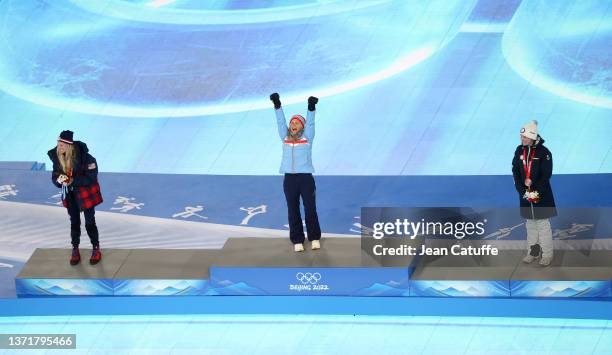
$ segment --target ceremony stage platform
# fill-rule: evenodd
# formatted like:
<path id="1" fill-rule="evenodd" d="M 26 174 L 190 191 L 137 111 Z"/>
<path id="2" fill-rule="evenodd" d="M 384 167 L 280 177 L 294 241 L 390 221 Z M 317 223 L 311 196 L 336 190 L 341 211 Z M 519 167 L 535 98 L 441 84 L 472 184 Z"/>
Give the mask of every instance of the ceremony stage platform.
<path id="1" fill-rule="evenodd" d="M 535 261 L 529 265 L 522 262 L 525 252 L 521 250 L 500 250 L 499 255 L 475 257 L 449 255 L 444 257 L 426 256 L 420 260 L 410 280 L 410 296 L 445 297 L 612 297 L 611 287 L 612 281 L 612 251 L 574 251 L 560 250 L 556 251 L 552 264 L 544 268 Z"/>
<path id="2" fill-rule="evenodd" d="M 286 238 L 229 238 L 220 253 L 219 261 L 211 267 L 212 284 L 215 293 L 225 295 L 298 295 L 393 296 L 408 296 L 408 281 L 415 260 L 411 257 L 402 258 L 400 262 L 389 264 L 373 258 L 361 249 L 361 238 L 328 238 L 321 241 L 322 250 L 310 250 L 310 242 L 305 243 L 305 253 L 295 253 Z"/>
<path id="3" fill-rule="evenodd" d="M 37 249 L 15 280 L 18 297 L 89 296 L 337 296 L 456 297 L 521 298 L 593 298 L 604 299 L 612 297 L 612 251 L 557 251 L 552 265 L 522 264 L 523 250 L 501 250 L 499 255 L 474 257 L 470 256 L 435 256 L 388 258 L 374 258 L 362 249 L 361 238 L 339 238 L 322 239 L 322 250 L 311 251 L 309 242 L 304 253 L 294 253 L 287 238 L 229 238 L 221 250 L 135 249 L 105 249 L 102 263 L 93 266 L 88 264 L 88 250 L 82 250 L 83 261 L 77 266 L 68 265 L 69 249 Z"/>
<path id="4" fill-rule="evenodd" d="M 72 267 L 68 262 L 70 250 L 62 249 L 36 249 L 36 250 L 16 278 L 17 297 L 40 296 L 139 296 L 204 295 L 208 289 L 209 278 L 209 269 L 218 254 L 219 250 L 137 249 L 103 249 L 103 261 L 96 265 L 90 265 L 88 261 L 90 250 L 81 249 L 82 262 L 78 265 Z"/>

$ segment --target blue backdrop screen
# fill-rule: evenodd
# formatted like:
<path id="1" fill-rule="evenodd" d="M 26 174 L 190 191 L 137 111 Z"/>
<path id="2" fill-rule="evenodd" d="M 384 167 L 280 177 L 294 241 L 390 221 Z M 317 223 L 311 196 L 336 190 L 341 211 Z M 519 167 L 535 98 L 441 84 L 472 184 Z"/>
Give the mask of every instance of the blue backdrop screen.
<path id="1" fill-rule="evenodd" d="M 307 96 L 320 96 L 313 159 L 318 175 L 469 175 L 508 174 L 520 127 L 534 118 L 555 158 L 555 173 L 612 173 L 612 49 L 612 6 L 610 1 L 460 0 L 210 0 L 4 0 L 0 2 L 0 140 L 0 161 L 17 160 L 47 161 L 45 154 L 63 128 L 76 131 L 75 138 L 87 142 L 104 171 L 127 172 L 270 175 L 279 171 L 281 147 L 268 94 L 279 91 L 287 114 L 305 113 Z"/>

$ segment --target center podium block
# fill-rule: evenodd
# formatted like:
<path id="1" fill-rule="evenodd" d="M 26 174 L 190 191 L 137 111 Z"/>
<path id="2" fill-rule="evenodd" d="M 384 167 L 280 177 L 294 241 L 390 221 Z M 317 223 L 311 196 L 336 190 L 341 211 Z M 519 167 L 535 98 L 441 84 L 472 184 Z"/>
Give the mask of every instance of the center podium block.
<path id="1" fill-rule="evenodd" d="M 311 250 L 309 241 L 305 242 L 305 251 L 300 253 L 293 252 L 293 246 L 287 238 L 229 238 L 220 253 L 219 257 L 210 270 L 211 284 L 209 294 L 226 295 L 314 295 L 359 296 L 409 296 L 409 279 L 412 268 L 413 257 L 406 257 L 398 262 L 387 264 L 373 258 L 361 249 L 361 238 L 340 237 L 321 239 L 322 248 L 318 250 Z"/>

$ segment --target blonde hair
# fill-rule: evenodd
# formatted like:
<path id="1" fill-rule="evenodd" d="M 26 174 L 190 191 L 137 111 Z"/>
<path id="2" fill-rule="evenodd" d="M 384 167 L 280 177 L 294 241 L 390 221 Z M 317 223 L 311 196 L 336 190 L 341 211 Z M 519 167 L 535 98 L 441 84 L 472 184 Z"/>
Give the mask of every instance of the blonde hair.
<path id="1" fill-rule="evenodd" d="M 58 148 L 56 148 L 57 156 L 63 171 L 65 174 L 71 176 L 74 163 L 74 146 L 72 145 L 68 145 L 65 154 L 60 153 Z"/>

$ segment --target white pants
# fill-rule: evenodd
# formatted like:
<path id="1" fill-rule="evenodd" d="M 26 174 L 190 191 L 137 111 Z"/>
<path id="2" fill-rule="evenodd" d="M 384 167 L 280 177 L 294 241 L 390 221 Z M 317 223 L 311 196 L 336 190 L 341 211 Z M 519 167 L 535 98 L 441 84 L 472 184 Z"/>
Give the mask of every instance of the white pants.
<path id="1" fill-rule="evenodd" d="M 553 257 L 553 251 L 552 232 L 551 225 L 549 219 L 527 219 L 526 222 L 527 235 L 528 249 L 528 254 L 532 245 L 539 244 L 542 250 L 542 257 Z"/>

